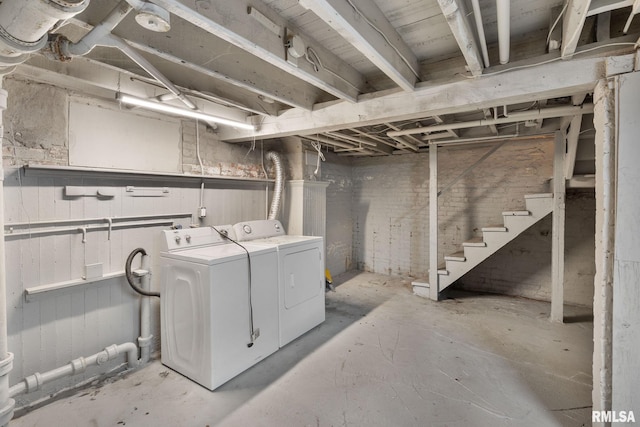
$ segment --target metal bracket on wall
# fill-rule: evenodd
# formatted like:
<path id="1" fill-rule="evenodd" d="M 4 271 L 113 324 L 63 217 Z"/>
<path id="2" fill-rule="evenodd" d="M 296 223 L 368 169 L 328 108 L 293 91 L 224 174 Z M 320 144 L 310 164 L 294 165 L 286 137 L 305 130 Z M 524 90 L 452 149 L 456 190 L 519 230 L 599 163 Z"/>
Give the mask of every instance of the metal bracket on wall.
<path id="1" fill-rule="evenodd" d="M 170 194 L 170 191 L 168 187 L 144 187 L 126 186 L 126 193 L 134 193 L 130 196 L 137 197 L 164 197 Z"/>

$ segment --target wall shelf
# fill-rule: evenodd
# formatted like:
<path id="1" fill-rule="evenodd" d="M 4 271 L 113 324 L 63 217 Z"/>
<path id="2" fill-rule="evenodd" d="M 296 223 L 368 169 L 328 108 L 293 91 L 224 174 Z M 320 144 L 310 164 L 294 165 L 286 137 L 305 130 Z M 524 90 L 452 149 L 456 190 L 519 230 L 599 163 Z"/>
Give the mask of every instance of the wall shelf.
<path id="1" fill-rule="evenodd" d="M 163 172 L 135 171 L 131 170 L 70 166 L 28 164 L 24 166 L 25 176 L 49 176 L 64 173 L 77 173 L 85 175 L 94 175 L 99 176 L 110 175 L 116 178 L 129 179 L 143 179 L 156 180 L 159 178 L 167 178 L 173 180 L 181 180 L 192 181 L 197 180 L 248 183 L 273 183 L 274 179 L 255 178 L 245 177 L 221 176 L 186 174 Z"/>

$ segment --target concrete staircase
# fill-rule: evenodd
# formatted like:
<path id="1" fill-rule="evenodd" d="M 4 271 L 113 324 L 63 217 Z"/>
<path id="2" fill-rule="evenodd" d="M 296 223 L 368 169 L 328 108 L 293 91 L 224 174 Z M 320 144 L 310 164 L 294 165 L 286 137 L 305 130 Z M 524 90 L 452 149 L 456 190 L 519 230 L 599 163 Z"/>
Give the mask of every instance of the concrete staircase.
<path id="1" fill-rule="evenodd" d="M 526 195 L 526 210 L 520 211 L 506 211 L 502 213 L 504 220 L 503 224 L 495 225 L 482 228 L 483 237 L 473 239 L 463 243 L 461 251 L 445 256 L 445 265 L 439 266 L 438 271 L 438 289 L 440 293 L 457 280 L 530 227 L 553 211 L 553 193 L 540 194 Z M 429 297 L 429 284 L 422 281 L 413 281 L 414 294 L 425 297 Z"/>

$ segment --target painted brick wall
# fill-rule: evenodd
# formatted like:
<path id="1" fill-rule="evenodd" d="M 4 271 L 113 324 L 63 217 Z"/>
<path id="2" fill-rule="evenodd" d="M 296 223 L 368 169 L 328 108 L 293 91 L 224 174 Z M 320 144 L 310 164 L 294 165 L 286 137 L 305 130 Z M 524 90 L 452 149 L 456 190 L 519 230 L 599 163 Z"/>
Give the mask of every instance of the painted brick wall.
<path id="1" fill-rule="evenodd" d="M 321 180 L 329 183 L 327 190 L 327 206 L 326 213 L 327 217 L 326 240 L 326 266 L 334 276 L 353 269 L 352 251 L 353 239 L 353 224 L 352 215 L 353 197 L 352 164 L 351 160 L 339 157 L 331 153 L 324 153 L 327 161 L 321 164 Z"/>
<path id="2" fill-rule="evenodd" d="M 428 217 L 428 189 L 429 181 L 428 154 L 354 159 L 353 182 L 354 259 L 358 268 L 366 271 L 423 278 L 428 276 L 429 242 Z M 549 191 L 548 179 L 552 176 L 553 142 L 550 138 L 508 142 L 478 167 L 455 184 L 439 198 L 439 257 L 442 263 L 444 255 L 458 251 L 462 242 L 481 235 L 481 227 L 502 223 L 501 211 L 523 209 L 525 205 L 524 195 Z M 537 224 L 461 280 L 467 288 L 484 291 L 507 293 L 546 300 L 550 299 L 551 217 Z M 570 194 L 567 199 L 566 284 L 566 301 L 590 305 L 593 293 L 593 256 L 594 202 L 591 193 Z M 439 189 L 444 188 L 490 149 L 492 145 L 443 148 L 439 150 Z"/>

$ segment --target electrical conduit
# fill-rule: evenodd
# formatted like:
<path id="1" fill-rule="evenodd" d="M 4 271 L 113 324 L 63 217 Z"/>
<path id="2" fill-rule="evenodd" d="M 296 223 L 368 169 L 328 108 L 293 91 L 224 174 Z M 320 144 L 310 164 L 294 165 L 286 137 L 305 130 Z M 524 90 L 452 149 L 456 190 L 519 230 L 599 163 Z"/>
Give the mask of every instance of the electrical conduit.
<path id="1" fill-rule="evenodd" d="M 282 200 L 284 181 L 284 173 L 281 160 L 279 154 L 273 151 L 269 151 L 266 156 L 268 160 L 272 161 L 274 165 L 276 173 L 276 178 L 274 188 L 274 192 L 272 201 L 268 217 L 268 219 L 273 220 L 277 219 L 279 209 L 280 209 Z"/>

